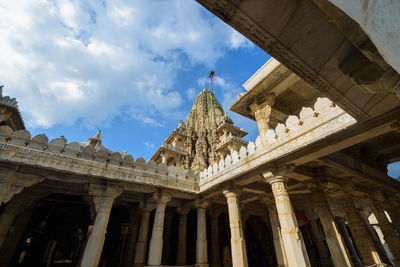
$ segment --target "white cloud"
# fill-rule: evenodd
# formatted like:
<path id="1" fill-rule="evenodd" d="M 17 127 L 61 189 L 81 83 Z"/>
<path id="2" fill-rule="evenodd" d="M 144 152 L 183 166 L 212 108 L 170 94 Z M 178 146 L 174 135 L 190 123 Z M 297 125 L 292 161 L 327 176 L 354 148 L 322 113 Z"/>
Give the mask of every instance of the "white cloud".
<path id="1" fill-rule="evenodd" d="M 188 88 L 186 92 L 187 96 L 187 97 L 190 101 L 195 99 L 196 95 L 196 89 L 194 88 L 189 88 L 189 90 Z"/>
<path id="2" fill-rule="evenodd" d="M 146 141 L 145 143 L 144 141 L 144 145 L 149 149 L 154 149 L 155 148 L 155 144 L 151 143 Z"/>
<path id="3" fill-rule="evenodd" d="M 1 82 L 6 85 L 5 92 L 18 100 L 28 127 L 51 127 L 57 124 L 73 125 L 78 120 L 90 126 L 104 125 L 118 115 L 131 117 L 148 124 L 159 126 L 163 126 L 155 117 L 169 118 L 173 114 L 178 114 L 183 101 L 181 94 L 172 88 L 176 73 L 185 65 L 201 64 L 211 66 L 229 50 L 249 46 L 249 42 L 218 19 L 209 15 L 196 2 L 175 0 L 167 1 L 133 1 L 127 2 L 116 0 L 97 1 L 63 0 L 15 0 L 0 3 L 0 13 L 2 17 L 0 24 L 0 72 Z M 189 89 L 186 97 L 192 97 L 193 93 Z M 222 82 L 216 78 L 216 83 Z"/>

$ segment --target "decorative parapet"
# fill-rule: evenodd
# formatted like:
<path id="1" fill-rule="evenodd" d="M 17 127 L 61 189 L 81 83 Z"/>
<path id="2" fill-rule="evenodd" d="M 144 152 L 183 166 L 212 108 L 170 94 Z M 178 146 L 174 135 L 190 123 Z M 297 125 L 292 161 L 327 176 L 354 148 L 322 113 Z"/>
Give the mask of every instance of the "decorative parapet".
<path id="1" fill-rule="evenodd" d="M 29 131 L 23 130 L 13 132 L 9 126 L 0 126 L 0 160 L 43 167 L 61 171 L 94 176 L 111 180 L 115 180 L 162 187 L 194 193 L 198 192 L 198 178 L 197 174 L 190 170 L 188 171 L 183 168 L 177 168 L 174 166 L 166 167 L 164 163 L 158 164 L 150 160 L 147 164 L 143 158 L 138 158 L 135 162 L 131 155 L 123 155 L 117 152 L 110 153 L 104 147 L 97 151 L 92 145 L 81 146 L 78 142 L 66 143 L 66 138 L 56 138 L 49 142 L 47 136 L 43 134 L 37 135 L 32 138 Z"/>
<path id="2" fill-rule="evenodd" d="M 231 140 L 236 141 L 245 145 L 247 145 L 249 142 L 233 135 L 231 134 L 227 136 L 218 144 L 217 148 L 216 146 L 216 150 L 217 150 L 222 147 L 227 143 L 231 141 Z"/>
<path id="3" fill-rule="evenodd" d="M 174 146 L 163 143 L 161 147 L 162 147 L 175 152 L 181 154 L 186 155 L 187 153 L 188 152 L 182 149 L 180 149 Z"/>
<path id="4" fill-rule="evenodd" d="M 260 137 L 258 136 L 255 143 L 251 142 L 246 146 L 241 147 L 239 151 L 234 151 L 225 158 L 214 164 L 200 173 L 200 191 L 206 190 L 224 181 L 229 180 L 240 174 L 295 151 L 311 143 L 343 129 L 355 123 L 357 121 L 327 98 L 318 98 L 313 108 L 307 107 L 303 107 L 298 117 L 293 115 L 288 117 L 285 124 L 278 124 L 275 130 L 269 129 L 266 133 L 267 144 L 263 147 Z"/>

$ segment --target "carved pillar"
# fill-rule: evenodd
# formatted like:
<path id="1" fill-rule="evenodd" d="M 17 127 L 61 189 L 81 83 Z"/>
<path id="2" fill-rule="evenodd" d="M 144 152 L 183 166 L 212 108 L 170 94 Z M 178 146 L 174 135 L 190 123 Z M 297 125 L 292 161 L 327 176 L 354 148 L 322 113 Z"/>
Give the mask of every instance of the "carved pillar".
<path id="1" fill-rule="evenodd" d="M 128 209 L 130 217 L 131 225 L 131 230 L 128 243 L 129 242 L 126 253 L 124 264 L 124 266 L 131 266 L 133 263 L 133 258 L 135 253 L 136 243 L 138 235 L 139 222 L 138 217 L 139 215 L 138 208 L 134 207 L 129 207 Z"/>
<path id="2" fill-rule="evenodd" d="M 93 199 L 93 200 L 97 214 L 96 215 L 95 222 L 87 243 L 82 261 L 81 266 L 88 267 L 94 267 L 98 265 L 103 247 L 105 238 L 106 231 L 113 203 L 116 197 L 117 197 L 122 193 L 122 189 L 111 185 L 103 186 L 104 185 L 91 184 L 89 187 L 89 192 Z"/>
<path id="3" fill-rule="evenodd" d="M 265 180 L 271 185 L 275 200 L 279 220 L 281 228 L 281 232 L 286 254 L 288 263 L 291 267 L 310 266 L 310 263 L 302 235 L 298 227 L 297 219 L 293 210 L 289 196 L 286 187 L 286 179 L 282 176 L 288 169 L 274 171 L 274 173 L 270 172 L 263 173 Z"/>
<path id="4" fill-rule="evenodd" d="M 315 176 L 316 182 L 308 184 L 309 189 L 310 188 L 313 201 L 316 206 L 317 210 L 325 235 L 326 239 L 332 258 L 333 262 L 335 266 L 353 266 L 346 247 L 342 237 L 339 231 L 331 211 L 324 192 L 322 187 L 320 185 L 320 179 Z"/>
<path id="5" fill-rule="evenodd" d="M 147 243 L 149 224 L 149 219 L 150 213 L 154 207 L 148 204 L 141 203 L 141 220 L 140 225 L 137 242 L 136 243 L 135 253 L 133 265 L 135 267 L 143 267 L 145 264 L 145 259 L 147 247 Z"/>
<path id="6" fill-rule="evenodd" d="M 372 210 L 377 220 L 381 230 L 384 236 L 384 239 L 388 245 L 390 250 L 392 253 L 395 259 L 395 264 L 400 267 L 400 240 L 396 235 L 391 223 L 389 221 L 384 212 L 384 209 L 378 203 L 374 203 L 370 200 L 367 201 L 367 202 Z"/>
<path id="7" fill-rule="evenodd" d="M 386 263 L 390 263 L 390 262 L 387 251 L 389 251 L 390 255 L 391 255 L 390 249 L 388 247 L 383 237 L 383 233 L 382 233 L 380 228 L 377 224 L 376 227 L 378 228 L 378 232 L 371 223 L 368 217 L 372 214 L 370 212 L 362 208 L 359 211 L 359 212 L 364 223 L 370 236 L 374 243 L 376 249 L 382 262 Z M 383 241 L 382 243 L 378 233 L 379 231 L 382 235 L 382 239 Z M 385 244 L 387 248 L 385 249 L 384 243 Z"/>
<path id="8" fill-rule="evenodd" d="M 190 210 L 189 208 L 184 209 L 179 207 L 177 211 L 179 215 L 178 241 L 177 252 L 177 265 L 186 265 L 186 247 L 187 227 L 187 215 Z"/>
<path id="9" fill-rule="evenodd" d="M 243 232 L 243 228 L 241 218 L 239 203 L 239 197 L 240 191 L 235 188 L 228 188 L 223 190 L 224 195 L 227 199 L 230 226 L 231 234 L 231 243 L 232 259 L 233 267 L 247 267 L 248 265 L 247 254 L 245 240 Z"/>
<path id="10" fill-rule="evenodd" d="M 156 266 L 161 265 L 162 258 L 163 238 L 164 222 L 165 210 L 167 202 L 171 199 L 171 196 L 165 193 L 156 193 L 153 197 L 156 202 L 156 208 L 153 227 L 152 234 L 149 247 L 148 262 L 148 266 Z"/>
<path id="11" fill-rule="evenodd" d="M 197 229 L 196 252 L 196 267 L 208 267 L 207 243 L 206 228 L 206 208 L 208 205 L 208 203 L 197 199 L 195 202 L 195 206 L 197 210 Z"/>
<path id="12" fill-rule="evenodd" d="M 355 244 L 364 265 L 371 265 L 381 263 L 379 255 L 363 221 L 360 214 L 356 209 L 354 205 L 353 198 L 350 194 L 345 194 L 342 198 L 342 205 L 346 214 L 352 235 L 353 235 Z"/>
<path id="13" fill-rule="evenodd" d="M 268 208 L 270 224 L 271 224 L 271 228 L 273 236 L 273 240 L 276 257 L 278 266 L 288 266 L 286 255 L 284 248 L 281 232 L 281 228 L 280 228 L 278 215 L 274 201 L 272 198 L 264 198 L 263 200 L 267 207 Z"/>
<path id="14" fill-rule="evenodd" d="M 11 201 L 6 204 L 6 206 L 0 216 L 0 246 L 2 245 L 6 238 L 10 227 L 13 223 L 17 215 L 24 211 L 28 207 L 36 200 L 45 196 L 47 193 L 32 191 L 23 192 L 15 196 Z"/>
<path id="15" fill-rule="evenodd" d="M 218 225 L 219 220 L 220 212 L 219 210 L 212 210 L 211 217 L 211 255 L 212 253 L 211 263 L 212 267 L 221 267 L 221 260 L 220 255 L 221 253 L 219 241 L 219 229 Z"/>
<path id="16" fill-rule="evenodd" d="M 268 95 L 266 100 L 262 104 L 256 103 L 250 104 L 250 108 L 256 119 L 259 130 L 259 135 L 264 146 L 265 145 L 267 144 L 266 136 L 266 133 L 270 127 L 269 124 L 272 107 L 274 103 L 274 101 L 275 95 L 272 93 Z"/>
<path id="17" fill-rule="evenodd" d="M 340 231 L 346 244 L 348 250 L 353 263 L 356 266 L 362 266 L 362 263 L 353 244 L 353 243 L 349 234 L 346 226 L 345 219 L 341 217 L 336 217 L 336 221 Z"/>
<path id="18" fill-rule="evenodd" d="M 310 208 L 306 210 L 306 215 L 308 220 L 309 220 L 312 232 L 312 236 L 317 248 L 319 256 L 321 266 L 331 266 L 331 262 L 324 243 L 321 232 L 316 220 L 316 217 L 312 208 Z"/>

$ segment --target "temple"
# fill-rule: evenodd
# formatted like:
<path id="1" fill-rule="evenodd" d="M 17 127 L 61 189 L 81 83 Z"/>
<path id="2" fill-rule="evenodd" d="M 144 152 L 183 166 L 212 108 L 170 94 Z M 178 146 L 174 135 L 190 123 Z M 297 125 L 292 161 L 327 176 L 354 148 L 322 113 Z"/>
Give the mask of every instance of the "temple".
<path id="1" fill-rule="evenodd" d="M 242 129 L 235 126 L 232 120 L 223 110 L 220 104 L 212 92 L 204 88 L 194 101 L 192 109 L 189 113 L 185 123 L 181 120 L 178 126 L 164 142 L 151 159 L 158 163 L 163 163 L 167 166 L 173 165 L 176 167 L 184 167 L 185 169 L 202 170 L 224 158 L 229 154 L 243 146 L 249 143 L 241 138 L 248 134 Z"/>
<path id="2" fill-rule="evenodd" d="M 374 20 L 382 32 L 377 32 L 364 18 L 367 11 L 382 19 L 392 11 L 372 1 L 358 9 L 342 1 L 330 0 L 276 1 L 197 0 L 203 5 L 273 56 L 243 85 L 244 89 L 230 110 L 257 122 L 259 134 L 255 140 L 245 140 L 246 132 L 236 126 L 210 90 L 204 88 L 198 95 L 185 121 L 180 121 L 149 161 L 108 149 L 101 139 L 100 131 L 84 142 L 69 142 L 64 136 L 50 140 L 43 134 L 32 136 L 25 126 L 15 98 L 0 95 L 0 266 L 160 266 L 233 267 L 282 266 L 295 267 L 324 266 L 400 266 L 400 183 L 387 175 L 387 165 L 400 160 L 400 94 L 399 55 L 390 36 L 382 42 L 376 38 L 384 32 L 390 32 L 394 24 L 381 26 L 382 20 Z"/>

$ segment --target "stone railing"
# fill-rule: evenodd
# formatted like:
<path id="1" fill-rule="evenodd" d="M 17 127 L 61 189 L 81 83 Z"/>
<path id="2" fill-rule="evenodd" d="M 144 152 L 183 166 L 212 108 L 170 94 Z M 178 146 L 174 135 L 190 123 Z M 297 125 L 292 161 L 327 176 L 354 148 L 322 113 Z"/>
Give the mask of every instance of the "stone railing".
<path id="1" fill-rule="evenodd" d="M 218 145 L 216 149 L 218 149 L 223 146 L 227 143 L 232 140 L 239 142 L 245 145 L 247 145 L 249 142 L 245 140 L 243 140 L 243 139 L 233 135 L 230 133 L 228 136 L 224 136 L 222 139 L 222 140 Z"/>
<path id="2" fill-rule="evenodd" d="M 168 144 L 162 144 L 162 148 L 163 147 L 167 149 L 175 152 L 181 154 L 186 155 L 187 153 L 188 152 L 184 150 Z"/>
<path id="3" fill-rule="evenodd" d="M 0 160 L 55 169 L 56 170 L 102 177 L 111 180 L 121 180 L 129 182 L 159 186 L 191 192 L 197 192 L 198 188 L 198 175 L 192 171 L 188 171 L 183 168 L 177 168 L 173 166 L 166 167 L 164 163 L 158 164 L 150 160 L 147 164 L 143 158 L 138 158 L 135 162 L 131 155 L 123 155 L 118 152 L 111 153 L 102 146 L 98 151 L 91 145 L 82 146 L 77 142 L 66 143 L 66 138 L 55 138 L 49 142 L 47 136 L 43 134 L 36 135 L 32 139 L 30 132 L 26 130 L 22 130 L 14 132 L 9 126 L 0 126 Z"/>
<path id="4" fill-rule="evenodd" d="M 265 138 L 267 144 L 263 145 L 260 136 L 258 136 L 255 143 L 249 142 L 247 146 L 243 146 L 237 151 L 233 152 L 200 173 L 200 191 L 204 191 L 213 186 L 222 182 L 233 178 L 239 175 L 284 155 L 292 152 L 313 142 L 345 128 L 355 123 L 357 121 L 327 98 L 318 98 L 313 108 L 308 107 L 304 107 L 298 116 L 291 115 L 287 119 L 285 124 L 279 123 L 274 131 L 271 129 L 267 131 Z"/>

